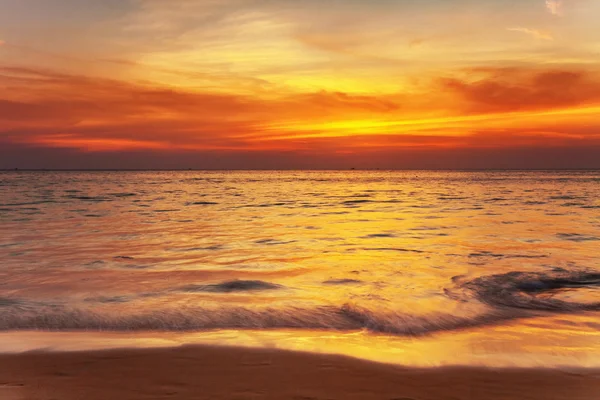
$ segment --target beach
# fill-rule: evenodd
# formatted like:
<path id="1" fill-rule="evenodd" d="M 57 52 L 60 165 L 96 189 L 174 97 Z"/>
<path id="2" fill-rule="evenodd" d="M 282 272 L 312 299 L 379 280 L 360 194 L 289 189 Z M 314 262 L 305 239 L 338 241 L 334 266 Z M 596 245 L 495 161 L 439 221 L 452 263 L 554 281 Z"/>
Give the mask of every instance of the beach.
<path id="1" fill-rule="evenodd" d="M 210 346 L 189 346 L 176 348 L 115 350 L 86 352 L 34 352 L 0 356 L 0 397 L 4 400 L 79 400 L 206 399 L 280 399 L 309 400 L 313 399 L 460 400 L 562 400 L 571 399 L 592 400 L 600 397 L 600 371 L 589 369 L 500 369 L 469 367 L 411 368 L 369 362 L 347 357 L 276 350 Z"/>

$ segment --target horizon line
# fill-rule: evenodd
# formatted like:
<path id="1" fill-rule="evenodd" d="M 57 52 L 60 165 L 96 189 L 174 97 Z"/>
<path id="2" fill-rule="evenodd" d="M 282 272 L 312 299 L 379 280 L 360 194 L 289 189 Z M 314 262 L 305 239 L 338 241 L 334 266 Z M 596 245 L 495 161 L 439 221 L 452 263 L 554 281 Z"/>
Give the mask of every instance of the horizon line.
<path id="1" fill-rule="evenodd" d="M 342 168 L 321 168 L 310 169 L 288 168 L 281 169 L 271 168 L 242 168 L 220 169 L 196 168 L 47 168 L 0 168 L 0 172 L 246 172 L 347 172 L 351 171 L 360 172 L 375 172 L 373 171 L 385 172 L 418 171 L 431 172 L 482 172 L 505 171 L 522 172 L 565 171 L 600 171 L 600 168 Z"/>

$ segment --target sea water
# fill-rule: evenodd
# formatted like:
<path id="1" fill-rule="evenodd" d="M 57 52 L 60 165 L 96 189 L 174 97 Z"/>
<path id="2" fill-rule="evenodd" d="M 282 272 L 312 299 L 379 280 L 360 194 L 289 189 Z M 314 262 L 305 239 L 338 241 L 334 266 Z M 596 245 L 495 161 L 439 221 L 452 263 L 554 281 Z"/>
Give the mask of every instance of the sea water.
<path id="1" fill-rule="evenodd" d="M 168 337 L 180 343 L 192 338 L 213 343 L 270 345 L 347 353 L 351 355 L 392 354 L 406 362 L 422 359 L 469 362 L 481 355 L 495 354 L 490 364 L 532 356 L 546 364 L 600 365 L 600 171 L 465 172 L 379 171 L 254 171 L 202 172 L 196 171 L 26 172 L 0 172 L 0 323 L 5 349 L 29 347 L 21 339 L 30 335 L 39 347 L 43 337 L 73 344 L 73 332 L 80 339 L 99 337 L 152 343 Z"/>

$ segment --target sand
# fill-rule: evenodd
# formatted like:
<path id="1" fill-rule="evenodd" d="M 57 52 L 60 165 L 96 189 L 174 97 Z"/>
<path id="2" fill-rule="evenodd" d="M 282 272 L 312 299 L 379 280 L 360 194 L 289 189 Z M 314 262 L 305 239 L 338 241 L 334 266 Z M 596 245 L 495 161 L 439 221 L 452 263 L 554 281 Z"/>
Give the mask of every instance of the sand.
<path id="1" fill-rule="evenodd" d="M 327 399 L 430 400 L 436 399 L 453 400 L 526 400 L 593 400 L 600 399 L 600 370 L 497 369 L 452 367 L 420 369 L 373 363 L 346 357 L 292 352 L 279 350 L 200 346 L 190 346 L 170 349 L 147 349 L 62 353 L 27 353 L 0 356 L 0 400 L 61 400 L 214 399 L 282 399 L 305 400 Z"/>

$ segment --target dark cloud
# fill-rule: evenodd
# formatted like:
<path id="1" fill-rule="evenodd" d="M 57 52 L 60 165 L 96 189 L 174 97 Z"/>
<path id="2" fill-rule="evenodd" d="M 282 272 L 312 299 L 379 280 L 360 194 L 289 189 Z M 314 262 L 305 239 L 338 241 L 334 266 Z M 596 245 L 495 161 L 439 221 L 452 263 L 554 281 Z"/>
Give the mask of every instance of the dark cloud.
<path id="1" fill-rule="evenodd" d="M 53 149 L 0 144 L 0 169 L 26 168 L 43 169 L 248 169 L 348 169 L 352 168 L 409 169 L 523 169 L 600 168 L 600 145 L 591 146 L 547 147 L 518 146 L 509 148 L 449 148 L 439 151 L 434 148 L 396 148 L 382 149 L 360 153 L 342 153 L 294 151 L 223 151 L 219 152 L 196 151 L 192 152 L 170 151 L 130 151 L 85 153 L 72 149 Z"/>

